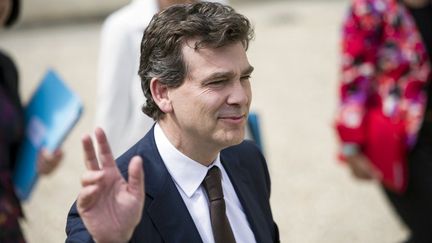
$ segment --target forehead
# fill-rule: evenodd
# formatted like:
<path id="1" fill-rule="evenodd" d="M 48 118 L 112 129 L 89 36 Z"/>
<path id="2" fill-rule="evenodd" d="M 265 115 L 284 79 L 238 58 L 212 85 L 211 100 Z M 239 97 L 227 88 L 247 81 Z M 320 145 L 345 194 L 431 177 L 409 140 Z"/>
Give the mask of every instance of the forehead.
<path id="1" fill-rule="evenodd" d="M 184 43 L 182 47 L 182 52 L 187 71 L 187 75 L 190 78 L 201 78 L 216 72 L 230 72 L 238 74 L 242 73 L 245 70 L 250 68 L 250 66 L 244 45 L 240 41 L 224 46 L 215 48 L 211 47 L 202 46 L 198 48 L 195 47 L 197 40 L 189 40 Z"/>

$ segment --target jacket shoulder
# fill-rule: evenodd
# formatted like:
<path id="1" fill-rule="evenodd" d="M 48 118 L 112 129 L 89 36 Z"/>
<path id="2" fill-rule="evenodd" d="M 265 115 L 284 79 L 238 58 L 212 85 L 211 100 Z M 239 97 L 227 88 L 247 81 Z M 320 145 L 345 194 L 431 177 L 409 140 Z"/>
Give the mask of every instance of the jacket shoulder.
<path id="1" fill-rule="evenodd" d="M 255 160 L 253 161 L 259 160 L 265 162 L 264 156 L 263 155 L 260 149 L 256 143 L 250 140 L 244 140 L 244 141 L 237 145 L 231 146 L 221 151 L 221 153 L 228 156 L 232 156 L 240 158 L 241 160 L 250 159 Z"/>

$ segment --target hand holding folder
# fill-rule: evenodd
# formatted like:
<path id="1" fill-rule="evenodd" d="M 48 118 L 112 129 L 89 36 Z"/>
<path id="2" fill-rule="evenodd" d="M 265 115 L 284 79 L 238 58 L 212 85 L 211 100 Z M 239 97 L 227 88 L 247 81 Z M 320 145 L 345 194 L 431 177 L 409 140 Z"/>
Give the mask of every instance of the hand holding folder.
<path id="1" fill-rule="evenodd" d="M 21 200 L 25 200 L 29 197 L 33 187 L 37 180 L 38 175 L 37 164 L 39 153 L 43 147 L 52 153 L 58 148 L 81 116 L 83 107 L 80 99 L 62 80 L 53 70 L 49 70 L 41 81 L 41 83 L 33 95 L 25 109 L 25 137 L 21 145 L 13 175 L 13 180 L 16 192 L 18 196 Z"/>

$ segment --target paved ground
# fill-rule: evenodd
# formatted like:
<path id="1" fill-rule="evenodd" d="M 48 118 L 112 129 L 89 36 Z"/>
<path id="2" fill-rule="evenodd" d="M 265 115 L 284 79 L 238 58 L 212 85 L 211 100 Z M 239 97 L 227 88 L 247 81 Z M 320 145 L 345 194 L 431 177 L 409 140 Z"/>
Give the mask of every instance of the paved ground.
<path id="1" fill-rule="evenodd" d="M 239 11 L 249 16 L 256 28 L 256 38 L 249 51 L 249 57 L 256 70 L 253 76 L 253 88 L 254 94 L 253 109 L 259 112 L 262 117 L 265 147 L 272 178 L 272 203 L 274 216 L 279 225 L 282 242 L 306 243 L 310 242 L 339 243 L 375 243 L 398 242 L 406 235 L 405 229 L 399 224 L 374 184 L 353 181 L 349 174 L 335 159 L 335 140 L 332 128 L 332 120 L 336 102 L 339 24 L 346 6 L 346 1 L 316 2 L 290 2 L 254 3 L 237 5 Z M 32 198 L 24 205 L 28 220 L 23 224 L 29 242 L 51 243 L 65 241 L 64 229 L 66 214 L 79 189 L 79 178 L 84 169 L 79 139 L 83 133 L 91 132 L 94 126 L 93 122 L 95 94 L 96 65 L 100 22 L 93 22 L 56 26 L 21 29 L 0 33 L 0 47 L 8 49 L 20 67 L 22 81 L 21 88 L 24 98 L 28 99 L 47 67 L 55 67 L 82 98 L 86 109 L 81 121 L 64 144 L 66 155 L 64 163 L 55 175 L 40 180 Z"/>

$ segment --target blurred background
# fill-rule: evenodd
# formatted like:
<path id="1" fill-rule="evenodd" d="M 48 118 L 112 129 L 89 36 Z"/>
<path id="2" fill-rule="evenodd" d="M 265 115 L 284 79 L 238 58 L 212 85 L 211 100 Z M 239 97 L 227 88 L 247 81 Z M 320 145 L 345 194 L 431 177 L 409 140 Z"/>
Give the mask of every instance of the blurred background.
<path id="1" fill-rule="evenodd" d="M 339 52 L 339 32 L 341 22 L 349 0 L 315 1 L 311 0 L 261 1 L 231 0 L 231 5 L 251 19 L 255 27 L 256 37 L 248 51 L 250 61 L 255 68 L 252 80 L 254 99 L 251 108 L 260 114 L 265 153 L 268 161 L 272 179 L 272 196 L 271 200 L 274 217 L 279 226 L 282 242 L 377 243 L 402 241 L 406 233 L 404 227 L 399 224 L 375 183 L 356 182 L 336 157 L 336 140 L 332 125 L 337 99 Z M 80 140 L 82 134 L 94 131 L 94 122 L 97 64 L 100 30 L 103 19 L 110 13 L 126 4 L 130 0 L 30 0 L 24 0 L 21 18 L 18 25 L 11 29 L 0 32 L 0 48 L 6 50 L 15 60 L 20 72 L 20 87 L 24 103 L 28 100 L 48 68 L 54 68 L 81 97 L 85 106 L 83 116 L 64 144 L 65 160 L 53 176 L 39 180 L 30 200 L 24 204 L 26 219 L 23 225 L 28 242 L 64 242 L 66 215 L 80 188 L 79 180 L 84 170 Z"/>

